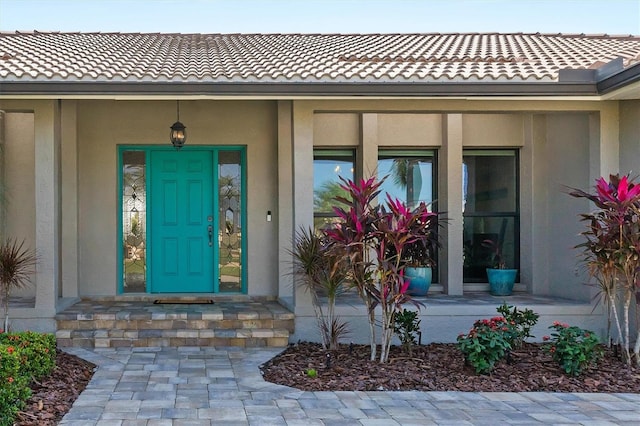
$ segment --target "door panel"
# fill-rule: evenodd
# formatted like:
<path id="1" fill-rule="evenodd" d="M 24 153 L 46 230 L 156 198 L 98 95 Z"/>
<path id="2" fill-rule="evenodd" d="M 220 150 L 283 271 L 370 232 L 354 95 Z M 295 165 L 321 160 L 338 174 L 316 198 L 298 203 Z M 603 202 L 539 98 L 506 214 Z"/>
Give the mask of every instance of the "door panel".
<path id="1" fill-rule="evenodd" d="M 212 155 L 211 151 L 152 151 L 150 164 L 151 168 L 151 232 L 150 236 L 151 248 L 151 265 L 150 284 L 151 292 L 210 292 L 214 290 L 213 246 L 210 241 L 208 229 L 213 210 Z"/>

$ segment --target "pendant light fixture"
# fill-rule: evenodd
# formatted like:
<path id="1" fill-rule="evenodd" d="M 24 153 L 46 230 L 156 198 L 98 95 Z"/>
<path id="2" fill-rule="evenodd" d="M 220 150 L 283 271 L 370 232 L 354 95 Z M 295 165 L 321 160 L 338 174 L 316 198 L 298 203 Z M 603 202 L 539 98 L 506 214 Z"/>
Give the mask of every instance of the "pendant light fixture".
<path id="1" fill-rule="evenodd" d="M 177 102 L 177 121 L 169 128 L 171 129 L 170 134 L 170 140 L 173 146 L 177 149 L 179 149 L 183 147 L 186 141 L 186 126 L 180 122 L 180 118 L 179 115 L 180 111 L 179 104 L 179 99 Z"/>

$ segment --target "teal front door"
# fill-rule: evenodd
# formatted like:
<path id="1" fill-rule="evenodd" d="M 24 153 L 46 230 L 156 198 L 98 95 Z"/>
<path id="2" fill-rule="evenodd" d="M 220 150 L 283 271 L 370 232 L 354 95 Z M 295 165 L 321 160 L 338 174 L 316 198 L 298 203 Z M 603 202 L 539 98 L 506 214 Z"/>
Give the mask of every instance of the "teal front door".
<path id="1" fill-rule="evenodd" d="M 213 151 L 151 151 L 150 172 L 151 195 L 150 202 L 151 219 L 150 224 L 150 249 L 151 263 L 149 282 L 151 293 L 198 293 L 214 291 L 214 242 L 214 235 L 213 208 Z"/>

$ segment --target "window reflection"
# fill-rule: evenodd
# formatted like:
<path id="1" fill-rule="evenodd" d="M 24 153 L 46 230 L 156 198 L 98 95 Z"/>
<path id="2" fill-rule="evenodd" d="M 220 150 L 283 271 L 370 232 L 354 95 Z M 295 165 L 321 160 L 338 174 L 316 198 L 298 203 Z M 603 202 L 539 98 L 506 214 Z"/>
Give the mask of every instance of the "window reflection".
<path id="1" fill-rule="evenodd" d="M 319 149 L 314 151 L 314 162 L 313 166 L 314 186 L 314 224 L 317 229 L 326 226 L 336 220 L 332 207 L 336 205 L 335 196 L 345 196 L 345 191 L 340 188 L 340 177 L 351 180 L 354 180 L 354 172 L 355 156 L 353 150 L 327 150 Z"/>
<path id="2" fill-rule="evenodd" d="M 387 194 L 402 201 L 412 208 L 416 206 L 421 202 L 432 203 L 434 199 L 435 180 L 434 175 L 434 153 L 430 151 L 398 151 L 384 150 L 379 152 L 378 169 L 378 179 L 387 177 L 381 188 L 383 197 Z"/>

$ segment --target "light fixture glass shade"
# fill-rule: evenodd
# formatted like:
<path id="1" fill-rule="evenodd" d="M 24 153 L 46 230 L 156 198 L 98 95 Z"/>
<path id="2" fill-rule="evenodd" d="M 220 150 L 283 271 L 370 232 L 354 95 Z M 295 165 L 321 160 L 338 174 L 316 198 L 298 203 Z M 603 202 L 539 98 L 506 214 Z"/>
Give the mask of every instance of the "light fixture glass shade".
<path id="1" fill-rule="evenodd" d="M 185 144 L 186 140 L 186 128 L 180 121 L 176 121 L 170 128 L 171 130 L 170 135 L 170 139 L 172 144 L 175 148 L 180 149 Z"/>

